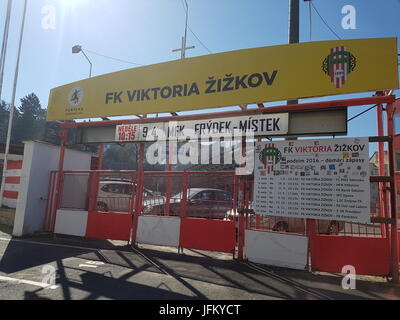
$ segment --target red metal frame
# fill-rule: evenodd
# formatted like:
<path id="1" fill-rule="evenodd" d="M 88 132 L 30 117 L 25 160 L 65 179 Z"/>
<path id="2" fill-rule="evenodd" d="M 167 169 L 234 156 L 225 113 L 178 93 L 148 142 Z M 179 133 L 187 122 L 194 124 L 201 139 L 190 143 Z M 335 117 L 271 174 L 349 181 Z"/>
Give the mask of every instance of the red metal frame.
<path id="1" fill-rule="evenodd" d="M 47 198 L 45 218 L 44 221 L 45 221 L 44 226 L 44 230 L 49 232 L 54 231 L 51 228 L 53 216 L 54 200 L 54 190 L 55 192 L 54 184 L 56 183 L 57 179 L 57 172 L 52 171 L 54 172 L 50 172 L 49 184 L 49 188 Z"/>
<path id="2" fill-rule="evenodd" d="M 189 177 L 187 172 L 184 172 L 183 176 L 182 187 L 182 199 L 181 201 L 182 205 L 180 205 L 180 217 L 183 218 L 186 216 L 186 210 L 187 198 L 189 183 Z M 167 197 L 167 202 L 169 205 L 169 200 Z M 168 176 L 170 176 L 169 174 Z"/>
<path id="3" fill-rule="evenodd" d="M 171 116 L 154 119 L 150 118 L 118 120 L 112 120 L 97 122 L 82 122 L 78 123 L 70 122 L 65 122 L 61 125 L 63 129 L 61 136 L 61 147 L 55 198 L 56 209 L 60 204 L 61 198 L 66 136 L 67 128 L 105 126 L 132 123 L 144 123 L 192 120 L 251 115 L 286 112 L 321 110 L 333 109 L 345 106 L 350 107 L 377 104 L 378 129 L 380 137 L 384 135 L 383 131 L 382 116 L 382 104 L 386 104 L 388 136 L 394 137 L 393 122 L 393 113 L 392 104 L 395 100 L 395 96 L 391 95 L 377 95 L 372 97 L 329 101 L 277 106 L 264 108 L 259 103 L 258 108 L 252 109 L 223 112 L 190 115 L 182 116 Z M 138 218 L 141 213 L 144 177 L 143 169 L 144 167 L 144 144 L 141 142 L 140 147 L 138 175 L 138 195 L 135 200 L 135 211 L 133 216 L 132 241 L 135 244 Z M 390 245 L 391 273 L 394 281 L 397 282 L 399 277 L 398 271 L 398 252 L 397 225 L 395 222 L 388 231 L 382 226 L 383 231 L 390 236 Z M 380 183 L 380 191 L 382 195 L 380 198 L 381 206 L 381 215 L 386 218 L 390 217 L 389 203 L 391 204 L 391 218 L 396 217 L 396 213 L 392 206 L 396 204 L 396 199 L 388 192 L 389 188 L 388 183 Z M 238 221 L 238 255 L 239 259 L 243 258 L 244 237 L 245 226 L 249 227 L 249 216 L 240 214 Z M 243 207 L 248 207 L 249 202 L 246 195 L 245 189 L 247 185 L 246 181 L 240 179 L 238 190 L 242 191 L 244 195 L 242 201 Z M 316 229 L 314 220 L 308 220 L 307 225 L 308 235 L 313 239 Z M 384 175 L 382 169 L 384 162 L 383 143 L 379 144 L 380 175 Z M 172 168 L 170 163 L 168 172 L 171 173 Z M 391 193 L 396 190 L 392 188 Z M 256 223 L 259 224 L 259 217 Z M 183 184 L 187 186 L 187 182 Z"/>
<path id="4" fill-rule="evenodd" d="M 379 196 L 380 210 L 380 217 L 387 217 L 386 209 L 386 188 L 385 183 L 378 183 Z M 384 142 L 378 142 L 378 149 L 379 171 L 379 175 L 383 176 L 385 175 L 384 156 Z M 380 104 L 378 104 L 377 109 L 377 122 L 378 136 L 384 136 L 383 121 L 383 106 Z M 386 226 L 382 224 L 381 227 L 381 231 L 383 235 L 386 235 L 387 229 L 386 231 Z"/>
<path id="5" fill-rule="evenodd" d="M 393 282 L 398 283 L 399 281 L 399 264 L 398 241 L 398 236 L 396 208 L 396 183 L 392 182 L 390 186 L 390 206 L 391 215 L 386 215 L 391 218 L 394 218 L 393 222 L 390 226 L 391 254 L 391 271 L 393 279 Z M 389 103 L 386 107 L 387 131 L 388 136 L 394 139 L 395 135 L 394 126 L 394 113 L 393 104 Z M 394 164 L 396 161 L 395 154 L 393 148 L 393 143 L 389 145 L 388 155 L 389 161 L 389 175 L 392 175 L 393 179 L 395 179 L 394 174 Z"/>
<path id="6" fill-rule="evenodd" d="M 104 144 L 100 144 L 98 158 L 98 164 L 97 168 L 98 170 L 102 170 L 103 163 L 104 149 Z"/>
<path id="7" fill-rule="evenodd" d="M 331 109 L 346 106 L 350 107 L 355 106 L 393 103 L 396 98 L 392 95 L 390 96 L 377 96 L 364 98 L 337 100 L 327 101 L 299 104 L 287 105 L 241 110 L 190 115 L 170 116 L 166 117 L 134 119 L 110 120 L 104 121 L 82 122 L 65 122 L 60 125 L 64 128 L 89 127 L 126 124 L 163 122 L 174 121 L 180 121 L 206 119 L 239 116 L 285 112 L 292 111 L 305 111 Z"/>
<path id="8" fill-rule="evenodd" d="M 144 181 L 144 159 L 145 145 L 144 143 L 140 143 L 139 154 L 138 169 L 138 173 L 137 180 L 138 178 L 137 189 L 137 194 L 136 198 L 135 209 L 133 213 L 132 236 L 132 244 L 136 243 L 136 239 L 138 224 L 139 215 L 141 215 L 143 202 L 142 200 L 143 195 Z"/>

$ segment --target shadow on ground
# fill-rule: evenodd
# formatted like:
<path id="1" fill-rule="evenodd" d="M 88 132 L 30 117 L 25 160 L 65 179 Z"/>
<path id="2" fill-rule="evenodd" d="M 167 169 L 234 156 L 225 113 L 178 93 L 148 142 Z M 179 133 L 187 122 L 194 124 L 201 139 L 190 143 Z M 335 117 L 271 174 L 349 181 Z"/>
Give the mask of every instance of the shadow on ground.
<path id="1" fill-rule="evenodd" d="M 400 295 L 399 287 L 383 283 L 377 283 L 361 280 L 357 280 L 357 290 L 346 291 L 341 288 L 342 278 L 336 275 L 324 275 L 281 268 L 275 268 L 234 261 L 225 255 L 221 260 L 216 253 L 185 249 L 182 255 L 168 249 L 144 247 L 133 249 L 124 243 L 116 244 L 110 241 L 66 237 L 54 238 L 47 235 L 39 235 L 33 238 L 14 239 L 6 244 L 0 263 L 0 272 L 11 274 L 20 272 L 47 264 L 56 264 L 58 275 L 57 284 L 61 287 L 62 295 L 54 298 L 69 300 L 77 298 L 72 292 L 77 291 L 85 292 L 84 299 L 110 298 L 115 299 L 208 299 L 210 291 L 223 289 L 231 292 L 230 296 L 240 300 L 243 296 L 249 297 L 275 299 L 399 299 Z M 129 269 L 121 276 L 117 277 L 66 266 L 64 260 L 68 258 L 78 258 L 100 262 Z M 184 294 L 172 291 L 165 284 L 156 288 L 142 284 L 130 282 L 130 278 L 144 271 L 150 274 L 169 275 L 191 294 Z M 49 297 L 44 295 L 41 290 L 25 291 L 25 299 L 45 299 Z M 74 281 L 66 275 L 75 271 L 79 273 L 80 281 Z M 219 299 L 225 299 L 222 295 Z"/>
<path id="2" fill-rule="evenodd" d="M 0 224 L 0 236 L 5 235 L 11 236 L 12 235 L 13 227 L 8 226 L 6 225 Z"/>

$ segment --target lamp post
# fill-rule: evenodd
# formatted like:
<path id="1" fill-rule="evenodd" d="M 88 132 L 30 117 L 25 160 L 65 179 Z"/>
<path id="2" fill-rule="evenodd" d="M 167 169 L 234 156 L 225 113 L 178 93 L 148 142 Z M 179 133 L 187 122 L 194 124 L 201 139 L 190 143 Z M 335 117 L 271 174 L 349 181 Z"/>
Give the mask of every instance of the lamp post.
<path id="1" fill-rule="evenodd" d="M 12 1 L 8 0 L 7 10 L 4 29 L 3 41 L 1 50 L 0 61 L 0 101 L 1 103 L 3 81 L 5 64 L 6 57 L 7 47 L 8 38 L 10 21 L 12 5 Z"/>
<path id="2" fill-rule="evenodd" d="M 186 50 L 193 49 L 196 47 L 194 46 L 186 47 L 187 43 L 187 38 L 188 20 L 188 5 L 186 0 L 185 1 L 185 10 L 186 14 L 185 25 L 185 30 L 184 37 L 182 37 L 182 46 L 181 48 L 172 50 L 172 52 L 176 52 L 181 51 L 181 59 L 185 59 L 186 57 Z"/>
<path id="3" fill-rule="evenodd" d="M 90 79 L 92 76 L 92 63 L 80 45 L 76 45 L 72 47 L 72 52 L 73 54 L 77 54 L 81 52 L 89 63 L 90 64 L 90 68 L 89 77 Z M 102 161 L 104 150 L 104 144 L 101 144 L 100 146 L 99 157 L 98 170 L 101 170 L 102 168 Z M 110 120 L 107 118 L 101 118 L 104 120 Z"/>
<path id="4" fill-rule="evenodd" d="M 76 45 L 72 47 L 72 52 L 73 54 L 77 54 L 81 52 L 89 63 L 90 65 L 90 69 L 89 78 L 91 78 L 92 74 L 92 63 L 80 45 Z"/>
<path id="5" fill-rule="evenodd" d="M 12 128 L 13 120 L 15 105 L 16 93 L 18 81 L 19 69 L 21 53 L 25 24 L 27 7 L 27 0 L 25 0 L 24 3 L 23 14 L 19 38 L 18 51 L 14 77 L 12 93 L 12 97 L 10 105 L 10 111 L 8 125 L 6 145 L 4 156 L 3 173 L 0 190 L 0 209 L 2 206 L 3 198 L 5 183 L 5 174 L 7 169 L 7 165 L 10 145 Z"/>

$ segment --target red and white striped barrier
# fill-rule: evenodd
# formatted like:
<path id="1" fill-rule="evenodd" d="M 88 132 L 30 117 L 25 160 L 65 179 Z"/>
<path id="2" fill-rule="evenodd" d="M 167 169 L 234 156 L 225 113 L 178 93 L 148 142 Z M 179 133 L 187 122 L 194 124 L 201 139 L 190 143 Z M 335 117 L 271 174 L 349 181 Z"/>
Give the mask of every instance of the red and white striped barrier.
<path id="1" fill-rule="evenodd" d="M 3 205 L 12 208 L 16 208 L 19 191 L 20 185 L 20 180 L 22 168 L 23 160 L 19 160 L 17 161 L 8 161 L 7 169 L 5 175 L 5 184 L 3 196 Z"/>

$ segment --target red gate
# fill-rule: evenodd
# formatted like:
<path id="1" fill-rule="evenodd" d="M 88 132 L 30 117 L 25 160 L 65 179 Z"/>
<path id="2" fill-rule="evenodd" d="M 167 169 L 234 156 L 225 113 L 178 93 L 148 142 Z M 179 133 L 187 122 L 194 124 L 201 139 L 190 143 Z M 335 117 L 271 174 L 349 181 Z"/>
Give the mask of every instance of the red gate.
<path id="1" fill-rule="evenodd" d="M 72 217 L 77 212 L 86 212 L 85 217 L 80 221 L 87 224 L 83 233 L 73 229 L 68 232 L 64 228 L 62 232 L 93 238 L 131 241 L 136 242 L 136 232 L 132 234 L 135 213 L 138 218 L 138 224 L 152 217 L 174 217 L 179 219 L 179 228 L 176 232 L 177 241 L 176 245 L 181 248 L 216 251 L 234 253 L 236 244 L 236 225 L 235 221 L 236 207 L 236 178 L 234 172 L 144 172 L 142 186 L 138 186 L 136 171 L 67 171 L 62 173 L 60 190 L 58 198 L 55 191 L 58 172 L 52 172 L 50 181 L 49 198 L 46 217 L 45 230 L 53 232 L 57 232 L 56 220 L 61 211 L 68 214 Z M 63 223 L 68 225 L 68 216 L 64 217 Z M 155 237 L 154 233 L 148 236 Z M 71 224 L 77 223 L 71 220 Z"/>
<path id="2" fill-rule="evenodd" d="M 326 110 L 343 106 L 356 106 L 376 103 L 378 112 L 378 136 L 375 141 L 379 143 L 380 171 L 378 176 L 372 178 L 371 182 L 379 184 L 380 205 L 378 209 L 371 213 L 373 223 L 366 225 L 348 224 L 336 234 L 324 234 L 325 230 L 320 221 L 298 219 L 294 221 L 295 226 L 293 233 L 277 218 L 268 218 L 252 214 L 252 179 L 244 178 L 238 182 L 233 172 L 143 172 L 144 154 L 144 143 L 141 143 L 138 172 L 108 172 L 104 171 L 86 172 L 63 172 L 64 144 L 61 149 L 59 171 L 51 175 L 46 223 L 47 230 L 53 231 L 58 209 L 66 207 L 79 212 L 73 218 L 87 223 L 83 236 L 129 240 L 137 243 L 137 237 L 141 231 L 138 225 L 151 228 L 156 222 L 167 237 L 170 230 L 174 230 L 176 236 L 166 242 L 183 248 L 189 248 L 233 252 L 238 240 L 238 257 L 243 258 L 245 230 L 260 230 L 278 234 L 289 233 L 301 236 L 307 236 L 311 251 L 311 265 L 315 270 L 339 272 L 344 263 L 354 265 L 359 273 L 378 275 L 392 275 L 394 281 L 398 281 L 398 254 L 396 208 L 396 193 L 393 144 L 394 134 L 393 121 L 395 96 L 377 96 L 369 98 L 352 99 L 339 101 L 329 101 L 213 114 L 219 117 L 305 110 Z M 132 187 L 127 196 L 129 203 L 125 212 L 119 206 L 117 198 L 114 204 L 103 203 L 100 184 L 108 174 L 126 174 Z M 82 179 L 83 183 L 75 183 L 83 190 L 87 188 L 87 199 L 83 200 L 78 190 L 74 190 L 81 203 L 71 208 L 67 207 L 71 200 L 66 198 L 68 185 L 72 185 L 69 180 Z M 99 126 L 129 123 L 134 120 L 116 120 L 88 123 L 64 123 L 62 140 L 65 145 L 67 128 L 72 127 Z M 199 199 L 192 199 L 192 189 L 211 189 L 213 183 L 216 191 L 230 193 L 229 197 L 219 199 L 207 196 Z M 384 153 L 383 143 L 389 144 L 389 174 L 385 174 L 383 157 Z M 386 138 L 383 131 L 382 114 L 382 103 L 386 103 L 387 132 Z M 196 115 L 178 117 L 182 120 L 198 119 Z M 236 207 L 240 207 L 242 213 L 236 221 Z M 157 120 L 167 121 L 176 120 L 176 116 Z M 149 196 L 145 194 L 155 188 L 156 192 Z M 194 215 L 198 207 L 202 208 L 202 213 Z M 165 182 L 155 187 L 157 179 Z M 217 216 L 225 211 L 226 217 Z M 135 123 L 150 120 L 138 119 Z M 235 224 L 239 224 L 237 235 Z M 144 239 L 146 235 L 141 234 L 139 238 Z M 153 184 L 148 190 L 146 185 Z"/>

